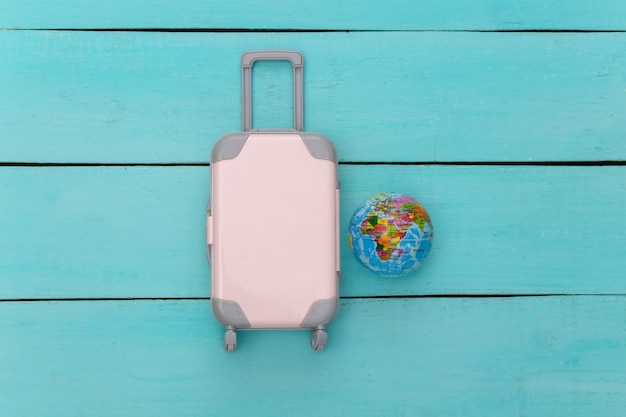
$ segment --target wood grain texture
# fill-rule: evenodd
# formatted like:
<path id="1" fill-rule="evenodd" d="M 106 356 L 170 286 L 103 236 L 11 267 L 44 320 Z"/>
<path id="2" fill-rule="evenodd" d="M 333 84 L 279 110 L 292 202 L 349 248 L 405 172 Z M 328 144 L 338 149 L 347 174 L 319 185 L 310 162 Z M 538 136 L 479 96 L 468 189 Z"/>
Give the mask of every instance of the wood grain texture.
<path id="1" fill-rule="evenodd" d="M 579 161 L 622 160 L 626 158 L 626 72 L 624 49 L 626 33 L 455 33 L 433 32 L 283 33 L 181 33 L 0 31 L 0 86 L 0 162 L 182 163 L 207 161 L 213 143 L 224 134 L 240 130 L 240 53 L 250 49 L 277 48 L 302 50 L 306 58 L 305 81 L 305 129 L 322 132 L 335 141 L 342 161 Z M 264 63 L 254 97 L 274 112 L 259 116 L 257 127 L 287 127 L 291 125 L 290 100 L 289 67 Z"/>
<path id="2" fill-rule="evenodd" d="M 0 0 L 0 33 L 0 415 L 12 416 L 410 416 L 623 416 L 626 409 L 626 216 L 626 166 L 483 166 L 415 165 L 433 162 L 619 161 L 626 159 L 626 2 L 619 0 L 566 0 L 378 1 L 184 0 L 173 2 Z M 305 129 L 325 133 L 336 143 L 342 163 L 342 304 L 325 351 L 317 354 L 308 347 L 309 332 L 241 332 L 238 353 L 228 354 L 221 348 L 223 333 L 209 309 L 209 266 L 205 258 L 204 209 L 209 193 L 209 169 L 206 164 L 213 143 L 222 135 L 240 129 L 240 54 L 249 49 L 297 49 L 305 53 Z M 426 205 L 435 225 L 435 247 L 423 267 L 404 279 L 381 279 L 362 269 L 348 251 L 344 231 L 355 207 L 379 191 L 410 192 Z M 273 62 L 254 66 L 255 127 L 291 126 L 290 66 Z M 11 167 L 7 163 L 110 164 L 119 166 Z M 390 162 L 394 165 L 351 163 Z"/>
<path id="3" fill-rule="evenodd" d="M 294 2 L 278 0 L 268 0 L 261 2 L 250 0 L 225 1 L 182 0 L 175 2 L 159 2 L 110 0 L 106 2 L 69 0 L 51 3 L 43 0 L 3 0 L 0 4 L 0 28 L 234 28 L 257 29 L 405 30 L 526 30 L 549 29 L 626 30 L 626 5 L 620 0 L 599 0 L 592 2 L 581 0 L 562 0 L 547 2 L 540 0 L 527 0 L 515 2 L 505 2 L 498 0 L 479 0 L 461 4 L 453 0 L 396 0 L 391 2 L 371 1 L 365 3 L 357 0 L 338 1 Z"/>
<path id="4" fill-rule="evenodd" d="M 207 301 L 148 301 L 0 303 L 0 328 L 3 332 L 0 347 L 0 407 L 6 415 L 29 417 L 56 415 L 71 416 L 182 416 L 214 415 L 297 416 L 342 415 L 376 416 L 425 415 L 501 416 L 508 415 L 551 416 L 621 415 L 626 405 L 626 297 L 553 297 L 486 299 L 422 299 L 344 300 L 337 319 L 329 328 L 329 344 L 323 353 L 314 352 L 308 347 L 309 332 L 240 332 L 240 345 L 236 354 L 225 353 L 221 346 L 223 330 L 212 318 Z"/>
<path id="5" fill-rule="evenodd" d="M 624 243 L 626 239 L 626 176 L 624 167 L 366 166 L 340 166 L 342 186 L 342 268 L 344 275 L 341 291 L 344 296 L 441 294 L 626 294 Z M 0 297 L 6 299 L 166 297 L 209 297 L 209 267 L 205 258 L 205 207 L 209 194 L 209 167 L 5 167 L 0 169 L 0 231 Z M 407 278 L 380 279 L 358 265 L 348 250 L 345 231 L 352 213 L 361 202 L 380 191 L 408 192 L 422 202 L 432 215 L 435 234 L 434 249 L 423 266 Z"/>

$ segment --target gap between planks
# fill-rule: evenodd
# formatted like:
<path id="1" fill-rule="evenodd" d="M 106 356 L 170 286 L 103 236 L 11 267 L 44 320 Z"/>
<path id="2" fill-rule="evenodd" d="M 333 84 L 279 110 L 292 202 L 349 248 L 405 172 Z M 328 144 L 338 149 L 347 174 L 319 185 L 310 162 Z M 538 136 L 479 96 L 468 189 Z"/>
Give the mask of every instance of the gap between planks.
<path id="1" fill-rule="evenodd" d="M 398 29 L 310 29 L 253 28 L 162 28 L 158 27 L 150 28 L 143 28 L 138 28 L 2 28 L 2 30 L 23 31 L 57 31 L 80 32 L 156 32 L 179 33 L 343 33 L 412 32 L 416 33 L 429 32 L 458 33 L 626 33 L 626 30 L 614 29 L 595 30 L 587 29 L 501 29 Z"/>
<path id="2" fill-rule="evenodd" d="M 601 161 L 500 161 L 496 162 L 490 161 L 411 161 L 395 161 L 339 162 L 339 165 L 351 166 L 368 165 L 411 165 L 420 166 L 431 165 L 435 166 L 439 165 L 458 166 L 626 166 L 626 160 L 605 160 Z M 0 162 L 0 167 L 124 167 L 143 166 L 166 167 L 179 167 L 210 166 L 209 162 L 153 163 L 51 163 L 24 162 Z"/>
<path id="3" fill-rule="evenodd" d="M 506 298 L 527 298 L 550 297 L 624 297 L 626 294 L 590 293 L 571 294 L 561 293 L 556 293 L 552 294 L 453 294 L 432 294 L 410 295 L 392 295 L 370 296 L 343 296 L 339 298 L 342 300 L 357 300 L 394 299 L 437 299 L 444 298 L 457 299 L 461 298 L 465 299 Z M 118 301 L 210 301 L 211 297 L 134 297 L 124 298 L 106 297 L 104 298 L 28 298 L 0 299 L 0 303 L 31 302 L 95 302 Z"/>

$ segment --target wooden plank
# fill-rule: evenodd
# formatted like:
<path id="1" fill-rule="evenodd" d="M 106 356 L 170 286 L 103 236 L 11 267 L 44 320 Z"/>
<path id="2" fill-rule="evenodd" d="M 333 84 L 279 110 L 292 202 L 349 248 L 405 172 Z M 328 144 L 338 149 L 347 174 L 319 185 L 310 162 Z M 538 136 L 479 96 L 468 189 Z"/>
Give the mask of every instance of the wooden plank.
<path id="1" fill-rule="evenodd" d="M 0 162 L 101 162 L 124 163 L 147 162 L 207 162 L 212 144 L 224 134 L 240 130 L 240 53 L 251 48 L 281 48 L 302 50 L 306 58 L 305 85 L 306 130 L 323 132 L 335 141 L 342 161 L 573 161 L 621 160 L 626 158 L 626 68 L 623 51 L 626 33 L 448 33 L 416 32 L 300 33 L 181 33 L 0 31 L 0 86 Z M 260 127 L 290 127 L 290 88 L 272 88 L 290 83 L 289 67 L 265 63 L 254 97 L 273 111 L 257 120 Z"/>
<path id="2" fill-rule="evenodd" d="M 239 351 L 229 355 L 221 347 L 223 331 L 211 316 L 208 301 L 152 301 L 0 303 L 0 328 L 4 330 L 0 347 L 0 406 L 5 414 L 31 417 L 55 415 L 134 416 L 254 415 L 258 416 L 295 415 L 302 416 L 339 415 L 379 416 L 428 415 L 498 416 L 511 415 L 552 416 L 556 415 L 581 416 L 619 415 L 626 406 L 626 298 L 617 296 L 599 297 L 567 297 L 488 299 L 344 299 L 337 319 L 329 328 L 329 344 L 324 352 L 314 353 L 308 346 L 309 332 L 240 332 Z"/>
<path id="3" fill-rule="evenodd" d="M 624 245 L 626 225 L 626 182 L 625 167 L 383 166 L 344 166 L 339 167 L 342 184 L 342 294 L 348 296 L 436 294 L 626 294 Z M 0 169 L 0 299 L 167 297 L 209 297 L 209 267 L 205 258 L 205 207 L 209 194 L 209 167 L 4 167 Z M 381 191 L 409 192 L 422 202 L 432 215 L 435 233 L 434 249 L 424 265 L 412 275 L 398 280 L 378 278 L 359 266 L 348 251 L 345 233 L 351 214 L 363 200 Z"/>
<path id="4" fill-rule="evenodd" d="M 392 5 L 375 1 L 365 2 L 356 0 L 301 2 L 239 0 L 235 1 L 215 0 L 209 2 L 198 0 L 182 0 L 175 3 L 167 2 L 128 1 L 112 0 L 107 2 L 70 0 L 52 3 L 41 0 L 4 0 L 0 5 L 0 28 L 234 28 L 259 29 L 404 30 L 504 30 L 549 29 L 622 30 L 626 28 L 626 6 L 620 0 L 599 0 L 592 2 L 581 0 L 563 0 L 548 2 L 540 0 L 527 0 L 512 3 L 493 0 L 483 0 L 461 5 L 453 0 L 433 0 L 416 2 L 411 0 L 394 1 Z"/>

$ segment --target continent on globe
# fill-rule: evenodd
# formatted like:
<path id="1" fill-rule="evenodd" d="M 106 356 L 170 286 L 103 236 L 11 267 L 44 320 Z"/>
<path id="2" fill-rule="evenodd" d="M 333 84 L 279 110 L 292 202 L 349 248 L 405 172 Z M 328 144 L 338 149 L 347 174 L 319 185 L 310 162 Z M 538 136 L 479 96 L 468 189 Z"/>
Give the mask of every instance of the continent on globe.
<path id="1" fill-rule="evenodd" d="M 416 200 L 405 194 L 381 193 L 364 202 L 356 211 L 350 223 L 348 236 L 349 246 L 359 263 L 371 270 L 381 275 L 391 277 L 404 275 L 420 266 L 432 247 L 433 233 L 432 223 L 428 213 Z"/>

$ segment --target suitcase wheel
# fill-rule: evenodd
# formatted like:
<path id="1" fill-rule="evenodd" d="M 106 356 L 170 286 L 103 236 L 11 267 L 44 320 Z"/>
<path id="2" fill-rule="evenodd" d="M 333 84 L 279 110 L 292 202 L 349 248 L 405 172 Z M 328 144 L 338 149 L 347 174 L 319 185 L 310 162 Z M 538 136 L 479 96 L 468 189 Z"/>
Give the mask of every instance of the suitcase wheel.
<path id="1" fill-rule="evenodd" d="M 322 329 L 317 329 L 313 331 L 311 339 L 311 346 L 314 351 L 319 351 L 323 350 L 327 342 L 327 333 Z"/>
<path id="2" fill-rule="evenodd" d="M 224 349 L 228 352 L 233 352 L 236 350 L 237 342 L 237 336 L 236 332 L 232 329 L 229 328 L 226 332 L 225 334 L 224 345 Z"/>

